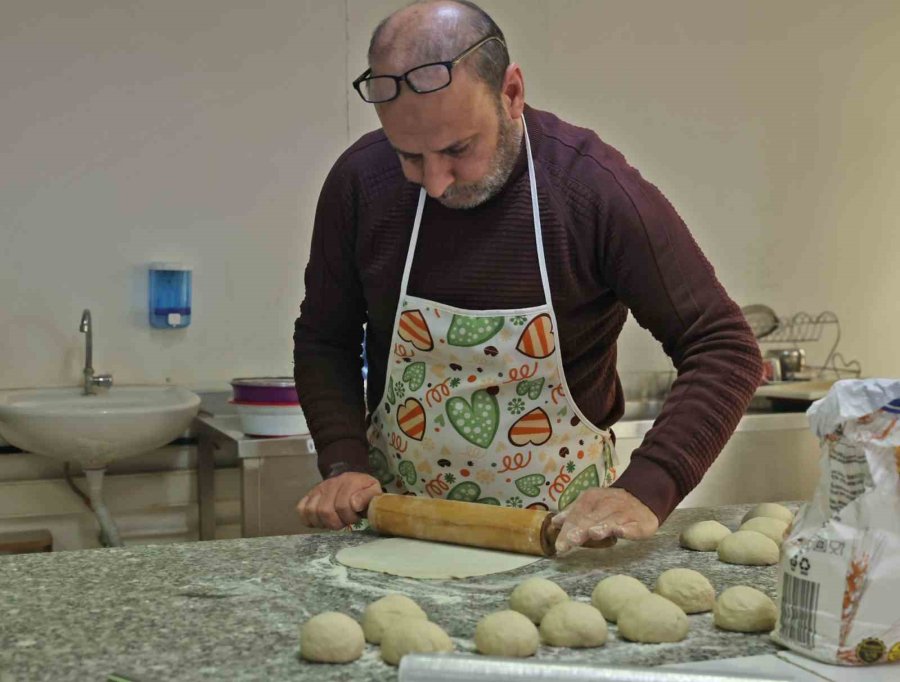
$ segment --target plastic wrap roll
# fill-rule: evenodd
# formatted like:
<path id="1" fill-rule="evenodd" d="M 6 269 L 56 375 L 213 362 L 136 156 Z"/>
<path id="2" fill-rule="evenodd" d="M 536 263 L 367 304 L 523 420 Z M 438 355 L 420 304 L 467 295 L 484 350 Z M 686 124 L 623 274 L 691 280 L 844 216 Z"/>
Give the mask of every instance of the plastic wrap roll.
<path id="1" fill-rule="evenodd" d="M 412 654 L 402 658 L 399 671 L 399 682 L 478 682 L 482 680 L 494 682 L 519 682 L 523 680 L 538 680 L 542 682 L 750 682 L 790 682 L 784 678 L 703 673 L 655 668 L 635 668 L 615 666 L 580 665 L 559 663 L 546 663 L 475 656 Z"/>

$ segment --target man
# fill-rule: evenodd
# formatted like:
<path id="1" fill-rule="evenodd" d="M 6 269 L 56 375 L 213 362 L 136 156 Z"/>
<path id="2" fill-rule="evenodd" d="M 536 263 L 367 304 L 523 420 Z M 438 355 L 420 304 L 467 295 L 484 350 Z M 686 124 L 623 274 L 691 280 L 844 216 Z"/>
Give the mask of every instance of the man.
<path id="1" fill-rule="evenodd" d="M 526 106 L 522 70 L 508 58 L 503 34 L 485 12 L 469 2 L 431 0 L 404 7 L 379 24 L 369 46 L 369 68 L 353 85 L 375 107 L 383 129 L 365 135 L 338 159 L 321 192 L 306 279 L 306 295 L 294 333 L 297 390 L 314 437 L 323 479 L 297 506 L 306 524 L 336 529 L 358 522 L 372 498 L 383 490 L 510 506 L 560 510 L 559 552 L 584 543 L 648 538 L 707 470 L 733 431 L 758 385 L 762 370 L 758 347 L 737 306 L 730 300 L 684 224 L 660 193 L 593 133 Z M 623 414 L 624 397 L 616 372 L 616 341 L 629 311 L 660 340 L 679 372 L 661 415 L 616 481 L 611 427 Z M 364 404 L 359 351 L 365 324 L 369 392 Z"/>

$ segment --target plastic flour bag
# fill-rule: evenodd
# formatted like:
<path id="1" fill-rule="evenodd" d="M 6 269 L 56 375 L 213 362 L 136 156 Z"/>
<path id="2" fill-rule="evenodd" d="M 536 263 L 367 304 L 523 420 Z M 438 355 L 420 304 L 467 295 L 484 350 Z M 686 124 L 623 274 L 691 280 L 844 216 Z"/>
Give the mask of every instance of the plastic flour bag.
<path id="1" fill-rule="evenodd" d="M 778 595 L 780 617 L 772 636 L 778 642 L 803 655 L 829 663 L 853 665 L 900 662 L 900 468 L 900 380 L 853 380 L 836 382 L 826 397 L 812 405 L 807 413 L 811 427 L 821 441 L 821 477 L 812 501 L 801 509 L 782 548 Z"/>

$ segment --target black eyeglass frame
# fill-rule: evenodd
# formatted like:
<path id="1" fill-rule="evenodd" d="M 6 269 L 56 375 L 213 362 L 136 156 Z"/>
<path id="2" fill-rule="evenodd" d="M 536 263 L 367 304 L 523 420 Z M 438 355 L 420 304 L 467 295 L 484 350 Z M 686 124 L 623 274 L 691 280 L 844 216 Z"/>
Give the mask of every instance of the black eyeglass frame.
<path id="1" fill-rule="evenodd" d="M 353 87 L 365 102 L 373 104 L 381 104 L 389 102 L 399 97 L 401 82 L 405 82 L 412 91 L 418 94 L 425 94 L 441 90 L 449 86 L 452 82 L 452 72 L 454 67 L 467 56 L 488 42 L 495 40 L 505 47 L 505 42 L 500 36 L 493 34 L 483 38 L 465 50 L 452 60 L 432 62 L 418 65 L 400 75 L 383 75 L 371 76 L 371 68 L 366 69 L 361 75 L 352 82 Z M 434 66 L 444 66 L 447 70 L 448 76 L 447 83 L 436 88 L 420 90 L 407 78 L 409 74 L 417 70 Z M 366 80 L 385 79 L 392 79 L 395 83 L 395 92 L 393 97 L 384 100 L 372 101 L 366 98 L 362 91 L 361 86 Z"/>

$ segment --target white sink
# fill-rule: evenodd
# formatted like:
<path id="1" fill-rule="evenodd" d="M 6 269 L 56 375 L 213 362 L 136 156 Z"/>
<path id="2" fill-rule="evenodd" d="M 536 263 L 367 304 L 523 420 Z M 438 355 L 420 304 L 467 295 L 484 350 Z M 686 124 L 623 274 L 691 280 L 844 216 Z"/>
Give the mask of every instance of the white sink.
<path id="1" fill-rule="evenodd" d="M 0 435 L 11 444 L 23 450 L 66 461 L 78 462 L 86 469 L 104 468 L 109 462 L 150 451 L 169 443 L 185 430 L 199 410 L 200 398 L 192 392 L 178 386 L 117 386 L 104 394 L 84 395 L 81 387 L 0 390 Z"/>

